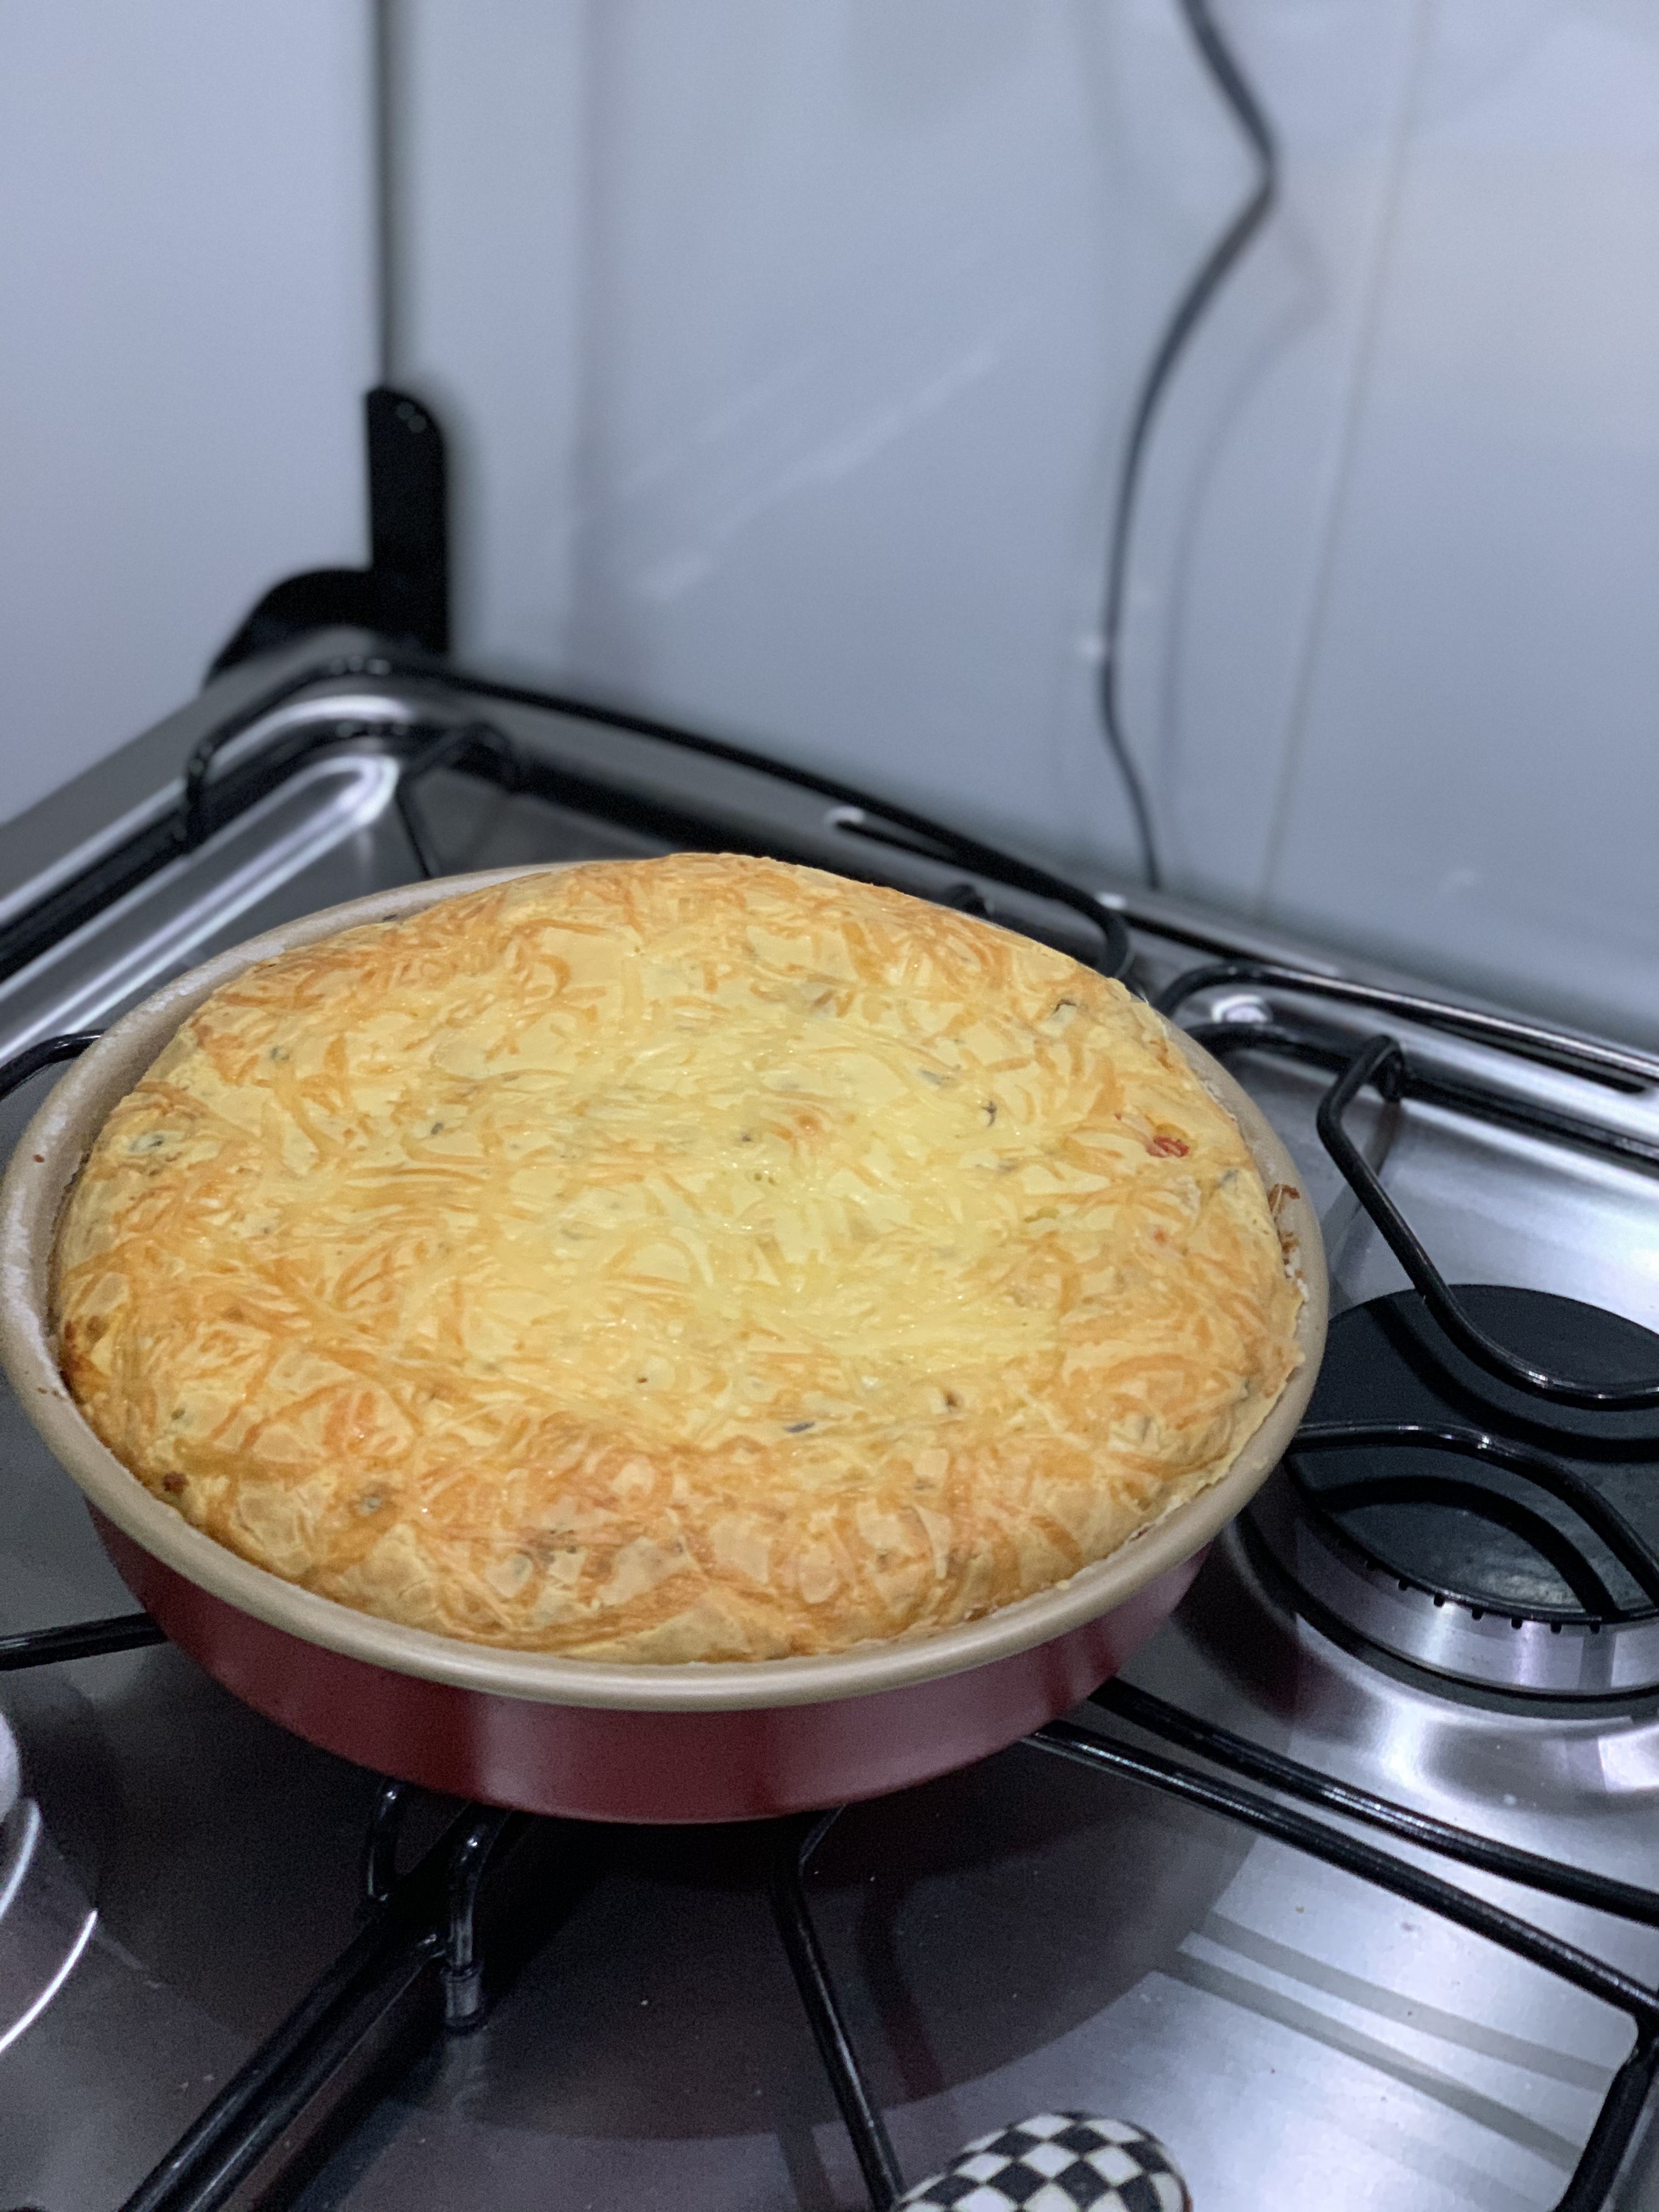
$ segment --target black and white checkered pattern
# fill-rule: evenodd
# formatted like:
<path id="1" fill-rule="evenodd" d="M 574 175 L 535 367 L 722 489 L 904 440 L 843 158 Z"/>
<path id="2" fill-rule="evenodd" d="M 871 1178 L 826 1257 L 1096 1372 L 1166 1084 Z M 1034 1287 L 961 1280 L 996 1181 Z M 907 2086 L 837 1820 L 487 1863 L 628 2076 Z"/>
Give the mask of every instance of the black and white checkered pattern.
<path id="1" fill-rule="evenodd" d="M 1042 2113 L 974 2140 L 943 2172 L 919 2185 L 902 2197 L 901 2207 L 941 2212 L 1192 2212 L 1188 2188 L 1159 2141 L 1135 2125 L 1077 2112 Z"/>

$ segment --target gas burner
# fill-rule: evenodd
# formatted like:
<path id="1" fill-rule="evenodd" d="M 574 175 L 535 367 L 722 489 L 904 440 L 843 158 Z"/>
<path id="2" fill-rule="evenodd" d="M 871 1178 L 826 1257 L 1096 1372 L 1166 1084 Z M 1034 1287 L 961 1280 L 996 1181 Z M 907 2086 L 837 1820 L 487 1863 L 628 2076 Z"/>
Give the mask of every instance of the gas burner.
<path id="1" fill-rule="evenodd" d="M 1451 1345 L 1413 1290 L 1352 1308 L 1334 1321 L 1308 1420 L 1280 1474 L 1252 1506 L 1252 1523 L 1271 1555 L 1315 1608 L 1364 1644 L 1464 1682 L 1547 1698 L 1595 1698 L 1659 1687 L 1659 1414 L 1563 1407 L 1494 1378 Z M 1659 1371 L 1659 1337 L 1630 1322 L 1580 1302 L 1531 1290 L 1460 1285 L 1457 1297 L 1478 1326 L 1535 1364 L 1613 1387 Z"/>

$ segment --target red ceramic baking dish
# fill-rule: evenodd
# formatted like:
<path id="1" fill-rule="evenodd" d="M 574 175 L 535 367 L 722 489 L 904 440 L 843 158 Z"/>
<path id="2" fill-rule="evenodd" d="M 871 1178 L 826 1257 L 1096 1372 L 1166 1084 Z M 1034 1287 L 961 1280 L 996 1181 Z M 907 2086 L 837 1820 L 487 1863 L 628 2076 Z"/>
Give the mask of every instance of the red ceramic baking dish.
<path id="1" fill-rule="evenodd" d="M 385 920 L 525 870 L 404 887 L 310 916 L 252 940 L 168 985 L 118 1022 L 58 1082 L 17 1148 L 0 1191 L 0 1353 L 21 1405 L 84 1495 L 118 1571 L 168 1637 L 239 1698 L 305 1738 L 373 1769 L 453 1795 L 536 1812 L 621 1821 L 704 1822 L 772 1815 L 870 1797 L 973 1762 L 1066 1710 L 1123 1664 L 1175 1608 L 1211 1541 L 1278 1462 L 1309 1399 L 1322 1349 L 1328 1299 L 1321 1237 L 1291 1161 L 1261 1112 L 1222 1068 L 1177 1030 L 1173 1032 L 1202 1081 L 1237 1119 L 1274 1202 L 1287 1261 L 1306 1290 L 1297 1334 L 1304 1360 L 1266 1420 L 1223 1480 L 1062 1584 L 946 1632 L 817 1656 L 744 1663 L 632 1665 L 489 1648 L 413 1629 L 343 1607 L 274 1577 L 213 1541 L 149 1492 L 99 1441 L 69 1397 L 56 1362 L 50 1308 L 52 1248 L 65 1197 L 106 1115 L 208 994 L 252 963 L 355 924 Z"/>

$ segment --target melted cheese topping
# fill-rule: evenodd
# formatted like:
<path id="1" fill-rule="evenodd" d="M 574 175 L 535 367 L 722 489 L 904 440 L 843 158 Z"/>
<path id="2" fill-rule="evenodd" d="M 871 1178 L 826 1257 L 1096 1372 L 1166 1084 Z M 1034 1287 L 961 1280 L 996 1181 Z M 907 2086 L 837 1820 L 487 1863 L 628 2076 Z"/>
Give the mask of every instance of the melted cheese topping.
<path id="1" fill-rule="evenodd" d="M 1246 1145 L 1151 1012 L 1121 988 L 1042 945 L 898 894 L 762 860 L 684 855 L 531 876 L 316 943 L 251 968 L 207 1000 L 109 1118 L 70 1199 L 58 1249 L 57 1309 L 64 1373 L 93 1428 L 147 1485 L 215 1538 L 283 1577 L 390 1619 L 483 1643 L 644 1661 L 768 1658 L 940 1628 L 1065 1578 L 1225 1471 L 1293 1370 L 1298 1297 Z"/>

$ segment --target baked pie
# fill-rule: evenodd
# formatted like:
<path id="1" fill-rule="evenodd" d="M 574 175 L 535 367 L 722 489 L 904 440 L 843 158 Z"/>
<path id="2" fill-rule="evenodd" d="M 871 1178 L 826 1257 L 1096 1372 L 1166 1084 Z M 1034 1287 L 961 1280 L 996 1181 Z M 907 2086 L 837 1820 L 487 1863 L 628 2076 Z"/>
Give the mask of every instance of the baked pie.
<path id="1" fill-rule="evenodd" d="M 1224 1474 L 1297 1367 L 1299 1289 L 1246 1143 L 1154 1013 L 1122 988 L 1042 944 L 902 894 L 762 859 L 686 854 L 534 872 L 254 964 L 205 1000 L 106 1121 L 70 1197 L 56 1254 L 55 1316 L 63 1372 L 87 1420 L 148 1488 L 247 1560 L 339 1602 L 449 1638 L 629 1662 L 754 1661 L 937 1631 L 1066 1579 Z"/>

